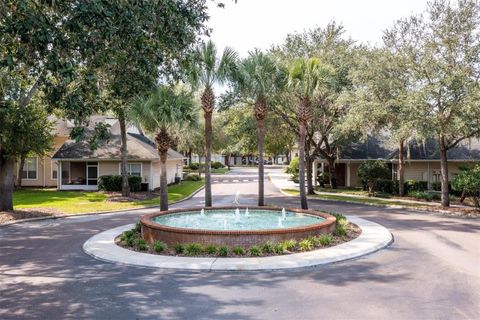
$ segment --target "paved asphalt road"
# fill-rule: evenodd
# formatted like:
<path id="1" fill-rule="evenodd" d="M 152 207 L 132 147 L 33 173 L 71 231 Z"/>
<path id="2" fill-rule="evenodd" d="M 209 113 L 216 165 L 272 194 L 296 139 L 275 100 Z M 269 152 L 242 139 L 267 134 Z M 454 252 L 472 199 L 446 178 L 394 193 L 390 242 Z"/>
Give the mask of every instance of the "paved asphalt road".
<path id="1" fill-rule="evenodd" d="M 389 248 L 362 258 L 322 267 L 287 271 L 230 273 L 224 272 L 179 272 L 124 266 L 96 261 L 82 252 L 81 245 L 91 236 L 103 230 L 133 222 L 147 210 L 89 217 L 52 220 L 19 224 L 0 228 L 0 319 L 480 319 L 480 220 L 460 219 L 366 206 L 325 201 L 309 201 L 312 208 L 356 215 L 382 224 L 391 230 L 395 238 L 394 244 Z M 254 169 L 235 169 L 230 176 L 243 180 L 236 183 L 217 181 L 213 187 L 215 205 L 231 204 L 238 190 L 241 204 L 254 204 L 257 189 Z M 266 181 L 267 203 L 282 206 L 297 206 L 297 199 L 282 196 L 270 182 Z M 201 205 L 203 192 L 193 198 L 174 207 Z"/>

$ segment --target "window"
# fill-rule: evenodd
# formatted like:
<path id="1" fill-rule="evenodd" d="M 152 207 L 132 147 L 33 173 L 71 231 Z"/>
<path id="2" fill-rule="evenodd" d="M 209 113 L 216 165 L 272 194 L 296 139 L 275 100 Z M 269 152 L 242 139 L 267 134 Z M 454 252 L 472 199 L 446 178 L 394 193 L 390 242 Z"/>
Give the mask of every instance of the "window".
<path id="1" fill-rule="evenodd" d="M 136 176 L 141 176 L 142 174 L 142 167 L 140 163 L 130 163 L 128 164 L 127 165 L 127 171 L 129 175 Z"/>
<path id="2" fill-rule="evenodd" d="M 51 163 L 51 170 L 52 170 L 51 174 L 51 178 L 52 180 L 56 180 L 58 175 L 58 164 L 52 160 Z"/>
<path id="3" fill-rule="evenodd" d="M 37 158 L 27 158 L 25 161 L 22 172 L 22 178 L 24 179 L 28 179 L 33 180 L 37 179 Z"/>
<path id="4" fill-rule="evenodd" d="M 432 175 L 433 177 L 433 182 L 440 182 L 440 180 L 441 176 L 440 171 L 438 171 L 434 170 Z"/>

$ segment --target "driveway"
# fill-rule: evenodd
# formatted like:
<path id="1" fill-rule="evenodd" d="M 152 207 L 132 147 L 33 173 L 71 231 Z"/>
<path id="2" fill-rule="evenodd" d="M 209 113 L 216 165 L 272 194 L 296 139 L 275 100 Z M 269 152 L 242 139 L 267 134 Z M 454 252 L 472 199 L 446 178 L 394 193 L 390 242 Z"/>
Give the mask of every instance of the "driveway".
<path id="1" fill-rule="evenodd" d="M 135 222 L 139 216 L 154 209 L 103 215 L 23 223 L 0 228 L 0 319 L 284 319 L 480 319 L 480 220 L 454 218 L 360 205 L 317 200 L 311 200 L 310 206 L 316 209 L 360 216 L 386 226 L 394 235 L 395 241 L 391 247 L 362 258 L 322 267 L 287 271 L 230 273 L 226 272 L 178 272 L 118 265 L 97 261 L 82 252 L 81 246 L 91 236 L 101 231 L 120 225 Z M 213 178 L 214 205 L 232 204 L 237 194 L 240 204 L 255 204 L 257 191 L 256 170 L 252 168 L 236 168 L 230 174 Z M 282 196 L 273 184 L 265 180 L 266 203 L 281 206 L 298 206 L 298 198 Z M 191 199 L 171 207 L 184 207 L 203 204 L 203 191 Z"/>

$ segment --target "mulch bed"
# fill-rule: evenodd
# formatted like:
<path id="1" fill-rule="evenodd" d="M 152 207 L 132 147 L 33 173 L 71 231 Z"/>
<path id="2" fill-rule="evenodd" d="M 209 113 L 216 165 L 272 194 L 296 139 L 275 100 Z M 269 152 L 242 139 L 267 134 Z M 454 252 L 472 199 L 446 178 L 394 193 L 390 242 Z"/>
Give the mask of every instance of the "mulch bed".
<path id="1" fill-rule="evenodd" d="M 165 251 L 158 253 L 152 250 L 151 246 L 149 246 L 147 251 L 138 250 L 135 246 L 131 247 L 126 245 L 125 243 L 120 240 L 120 235 L 115 238 L 115 243 L 119 246 L 129 250 L 157 255 L 169 256 L 190 257 L 216 257 L 220 258 L 235 257 L 258 257 L 260 256 L 252 256 L 248 251 L 248 249 L 245 249 L 245 254 L 241 255 L 237 255 L 232 252 L 232 248 L 229 247 L 228 256 L 220 256 L 217 254 L 212 255 L 212 254 L 203 253 L 194 256 L 192 255 L 180 254 L 176 253 L 173 247 L 168 247 Z M 332 240 L 330 244 L 325 246 L 316 246 L 310 251 L 332 247 L 352 240 L 358 237 L 362 232 L 360 228 L 355 224 L 349 222 L 346 227 L 347 232 L 345 236 L 341 237 L 337 236 L 332 236 Z M 285 255 L 303 252 L 305 252 L 298 249 L 291 251 L 285 251 L 284 254 L 268 253 L 262 253 L 260 257 L 275 256 L 281 255 Z"/>
<path id="2" fill-rule="evenodd" d="M 51 216 L 56 214 L 60 214 L 59 210 L 51 209 L 20 209 L 12 211 L 4 211 L 0 212 L 0 225 L 10 221 L 25 219 L 31 218 Z"/>

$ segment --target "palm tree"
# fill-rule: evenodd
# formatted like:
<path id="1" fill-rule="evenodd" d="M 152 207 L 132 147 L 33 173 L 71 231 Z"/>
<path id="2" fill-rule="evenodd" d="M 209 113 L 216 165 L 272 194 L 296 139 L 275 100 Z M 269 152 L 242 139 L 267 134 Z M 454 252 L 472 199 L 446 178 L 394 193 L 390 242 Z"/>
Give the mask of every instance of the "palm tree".
<path id="1" fill-rule="evenodd" d="M 253 107 L 257 125 L 258 157 L 259 157 L 258 166 L 258 206 L 264 206 L 264 151 L 265 129 L 265 119 L 267 115 L 269 102 L 276 92 L 281 89 L 285 79 L 280 69 L 272 58 L 257 49 L 249 53 L 249 56 L 238 64 L 236 69 L 232 76 L 233 82 L 233 94 L 242 98 Z"/>
<path id="2" fill-rule="evenodd" d="M 299 177 L 301 209 L 308 209 L 308 206 L 305 189 L 305 140 L 308 126 L 312 117 L 312 102 L 316 93 L 330 73 L 330 69 L 322 64 L 318 58 L 302 58 L 295 61 L 290 65 L 288 77 L 288 86 L 297 98 L 297 116 L 299 124 Z"/>
<path id="3" fill-rule="evenodd" d="M 161 164 L 160 167 L 160 209 L 163 211 L 168 210 L 167 170 L 166 163 L 168 150 L 173 144 L 173 136 L 186 127 L 191 127 L 196 125 L 198 118 L 198 114 L 193 102 L 191 93 L 181 90 L 176 90 L 170 86 L 162 85 L 157 87 L 147 99 L 137 98 L 130 105 L 127 111 L 129 120 L 138 125 L 144 130 L 155 135 L 155 140 Z"/>
<path id="4" fill-rule="evenodd" d="M 205 206 L 208 207 L 212 206 L 211 177 L 210 169 L 211 165 L 212 133 L 212 117 L 215 105 L 215 95 L 213 90 L 215 84 L 223 84 L 227 79 L 229 75 L 235 67 L 237 56 L 236 52 L 230 48 L 225 48 L 221 57 L 217 57 L 217 48 L 213 42 L 210 40 L 200 45 L 197 49 L 194 56 L 195 60 L 190 69 L 190 79 L 193 86 L 201 88 L 203 91 L 201 95 L 201 104 L 204 112 L 205 124 L 205 146 L 206 150 L 205 165 Z"/>

